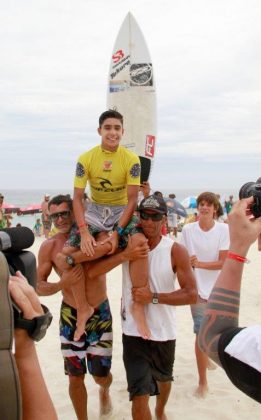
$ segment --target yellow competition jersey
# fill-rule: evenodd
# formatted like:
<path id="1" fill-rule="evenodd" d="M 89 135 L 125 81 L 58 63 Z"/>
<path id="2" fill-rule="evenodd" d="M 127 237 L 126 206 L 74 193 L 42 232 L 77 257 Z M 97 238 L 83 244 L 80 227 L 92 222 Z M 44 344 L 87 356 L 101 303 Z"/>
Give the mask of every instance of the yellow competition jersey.
<path id="1" fill-rule="evenodd" d="M 99 145 L 81 155 L 78 160 L 76 168 L 76 174 L 74 180 L 74 187 L 85 189 L 88 181 L 90 186 L 92 201 L 99 204 L 122 205 L 127 205 L 127 185 L 140 185 L 140 162 L 139 157 L 132 152 L 122 146 L 118 147 L 117 151 L 113 152 L 106 151 Z"/>

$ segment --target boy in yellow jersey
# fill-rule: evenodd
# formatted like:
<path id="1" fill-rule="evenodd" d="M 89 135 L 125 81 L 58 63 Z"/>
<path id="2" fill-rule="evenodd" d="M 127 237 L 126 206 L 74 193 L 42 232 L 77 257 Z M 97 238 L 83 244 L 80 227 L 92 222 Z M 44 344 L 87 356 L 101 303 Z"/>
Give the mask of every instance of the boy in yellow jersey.
<path id="1" fill-rule="evenodd" d="M 137 217 L 133 215 L 137 205 L 137 201 L 140 184 L 140 162 L 138 156 L 129 150 L 119 145 L 124 131 L 123 126 L 123 116 L 115 110 L 109 110 L 100 115 L 98 133 L 101 137 L 101 144 L 84 153 L 79 157 L 76 168 L 76 173 L 74 181 L 74 191 L 73 206 L 75 217 L 80 235 L 76 232 L 72 232 L 64 253 L 63 268 L 67 268 L 81 262 L 96 259 L 106 254 L 111 254 L 127 245 L 128 234 L 133 235 L 131 242 L 142 245 L 147 242 L 139 226 Z M 72 289 L 77 306 L 77 329 L 74 336 L 74 340 L 79 340 L 85 329 L 85 323 L 94 311 L 88 304 L 85 298 L 84 282 L 73 282 Z M 130 262 L 130 270 L 133 287 L 141 287 L 147 285 L 148 269 L 145 258 Z M 150 331 L 147 326 L 142 304 L 133 303 L 132 310 L 133 315 L 136 320 L 140 334 L 145 338 L 150 338 Z M 91 202 L 87 204 L 87 208 L 83 208 L 83 199 L 87 181 L 90 185 L 91 197 Z M 107 232 L 106 239 L 102 242 L 96 242 L 97 236 L 100 232 Z"/>

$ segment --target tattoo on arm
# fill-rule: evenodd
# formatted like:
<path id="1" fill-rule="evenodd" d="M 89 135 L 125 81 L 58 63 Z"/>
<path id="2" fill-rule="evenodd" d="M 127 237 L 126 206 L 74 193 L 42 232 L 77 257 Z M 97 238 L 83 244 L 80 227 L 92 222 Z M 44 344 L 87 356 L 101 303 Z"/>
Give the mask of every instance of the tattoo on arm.
<path id="1" fill-rule="evenodd" d="M 215 287 L 210 296 L 205 313 L 205 317 L 201 327 L 200 336 L 200 346 L 216 363 L 220 364 L 218 353 L 218 341 L 220 336 L 226 329 L 238 326 L 239 309 L 240 299 L 240 293 L 218 287 Z"/>

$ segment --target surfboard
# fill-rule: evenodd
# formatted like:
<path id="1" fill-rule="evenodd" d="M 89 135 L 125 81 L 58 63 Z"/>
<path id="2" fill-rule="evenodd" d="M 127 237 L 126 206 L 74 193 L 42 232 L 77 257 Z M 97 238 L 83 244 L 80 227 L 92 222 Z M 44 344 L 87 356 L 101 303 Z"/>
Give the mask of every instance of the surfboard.
<path id="1" fill-rule="evenodd" d="M 123 22 L 118 34 L 114 45 L 110 63 L 107 100 L 107 109 L 115 109 L 123 115 L 124 121 L 124 133 L 121 144 L 134 152 L 140 157 L 141 165 L 141 182 L 148 180 L 151 170 L 156 148 L 156 135 L 157 125 L 155 81 L 152 62 L 146 42 L 139 26 L 131 13 L 128 13 Z"/>

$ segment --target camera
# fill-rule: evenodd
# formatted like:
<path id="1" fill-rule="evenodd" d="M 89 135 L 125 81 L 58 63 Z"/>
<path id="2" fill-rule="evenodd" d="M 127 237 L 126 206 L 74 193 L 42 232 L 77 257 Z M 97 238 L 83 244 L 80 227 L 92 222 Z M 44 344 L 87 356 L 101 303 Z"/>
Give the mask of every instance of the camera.
<path id="1" fill-rule="evenodd" d="M 251 211 L 255 218 L 257 218 L 261 216 L 261 177 L 255 182 L 248 182 L 241 187 L 239 193 L 239 199 L 246 198 L 253 196 L 254 198 L 254 203 L 252 204 Z"/>
<path id="2" fill-rule="evenodd" d="M 9 268 L 10 274 L 13 275 L 19 270 L 26 278 L 31 286 L 36 287 L 36 259 L 33 253 L 29 251 L 23 249 L 28 248 L 33 245 L 34 241 L 34 235 L 30 228 L 24 227 L 19 227 L 17 228 L 8 228 L 0 230 L 0 251 L 2 251 L 7 261 Z"/>

